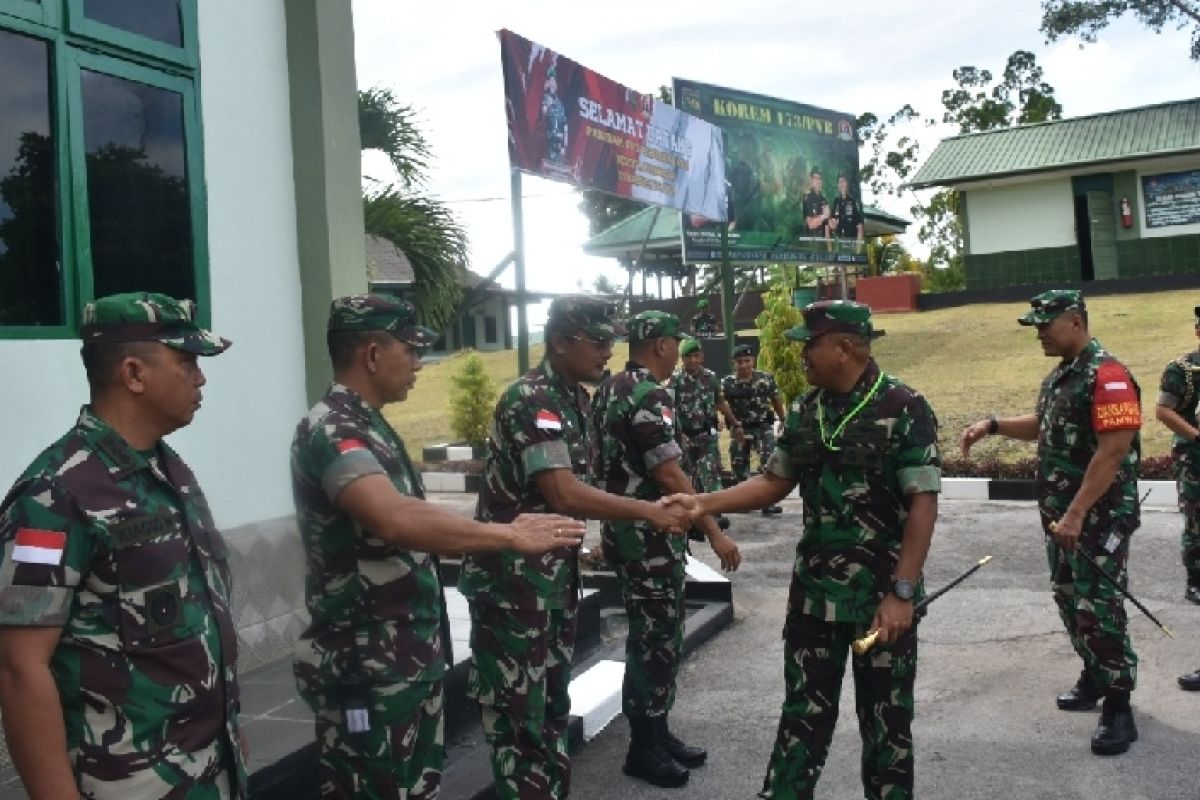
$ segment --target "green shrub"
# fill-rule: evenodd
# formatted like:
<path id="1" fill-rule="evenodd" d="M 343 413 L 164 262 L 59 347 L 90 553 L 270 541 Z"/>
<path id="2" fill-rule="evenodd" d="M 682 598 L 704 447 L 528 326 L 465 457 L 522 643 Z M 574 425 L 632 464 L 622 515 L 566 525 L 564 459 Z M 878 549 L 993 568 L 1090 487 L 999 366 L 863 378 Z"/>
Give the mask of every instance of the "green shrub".
<path id="1" fill-rule="evenodd" d="M 494 407 L 498 394 L 498 389 L 486 371 L 482 359 L 472 351 L 464 359 L 461 370 L 451 378 L 453 385 L 450 398 L 450 415 L 451 427 L 456 437 L 474 446 L 483 445 L 487 438 Z"/>
<path id="2" fill-rule="evenodd" d="M 784 399 L 785 408 L 808 388 L 801 362 L 802 346 L 786 338 L 783 333 L 803 321 L 801 311 L 792 305 L 792 296 L 795 274 L 795 267 L 777 267 L 772 270 L 771 288 L 764 297 L 764 310 L 755 320 L 760 333 L 759 368 L 773 373 Z"/>

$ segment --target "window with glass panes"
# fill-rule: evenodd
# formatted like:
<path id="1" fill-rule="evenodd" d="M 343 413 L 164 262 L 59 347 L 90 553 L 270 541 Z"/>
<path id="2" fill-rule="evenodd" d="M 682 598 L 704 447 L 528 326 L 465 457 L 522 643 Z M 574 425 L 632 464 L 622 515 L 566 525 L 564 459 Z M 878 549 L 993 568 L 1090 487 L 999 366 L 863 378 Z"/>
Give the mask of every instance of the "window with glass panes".
<path id="1" fill-rule="evenodd" d="M 81 305 L 96 297 L 126 291 L 155 291 L 195 300 L 208 312 L 207 251 L 205 238 L 202 153 L 197 89 L 199 76 L 195 0 L 0 0 L 0 338 L 68 338 L 76 335 Z"/>

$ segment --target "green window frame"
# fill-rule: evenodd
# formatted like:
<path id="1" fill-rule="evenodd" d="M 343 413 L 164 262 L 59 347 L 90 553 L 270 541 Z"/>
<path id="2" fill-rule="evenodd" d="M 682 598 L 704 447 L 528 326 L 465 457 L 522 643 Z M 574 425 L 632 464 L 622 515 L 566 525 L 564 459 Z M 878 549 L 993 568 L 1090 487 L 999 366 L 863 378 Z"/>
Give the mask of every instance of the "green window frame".
<path id="1" fill-rule="evenodd" d="M 51 53 L 50 102 L 55 151 L 57 224 L 61 281 L 61 324 L 0 326 L 0 340 L 26 340 L 77 339 L 82 306 L 94 299 L 87 168 L 85 157 L 82 73 L 86 70 L 178 93 L 182 99 L 184 152 L 191 229 L 194 298 L 200 308 L 201 325 L 211 325 L 206 205 L 200 96 L 199 49 L 197 37 L 197 0 L 181 0 L 183 47 L 178 48 L 85 18 L 82 0 L 0 0 L 0 30 L 48 41 Z"/>

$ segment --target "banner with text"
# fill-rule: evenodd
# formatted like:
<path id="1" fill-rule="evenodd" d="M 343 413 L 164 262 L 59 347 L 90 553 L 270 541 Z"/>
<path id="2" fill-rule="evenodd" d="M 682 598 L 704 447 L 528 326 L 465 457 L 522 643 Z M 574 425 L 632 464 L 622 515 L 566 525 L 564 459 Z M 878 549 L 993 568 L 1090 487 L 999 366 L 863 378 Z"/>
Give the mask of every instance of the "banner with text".
<path id="1" fill-rule="evenodd" d="M 865 263 L 864 232 L 865 223 L 858 179 L 858 148 L 853 115 L 736 90 L 676 78 L 673 86 L 675 102 L 683 111 L 714 123 L 724 131 L 726 171 L 730 194 L 729 231 L 730 260 L 736 263 L 789 262 L 806 263 Z M 700 215 L 683 215 L 684 260 L 688 263 L 720 261 L 720 224 Z"/>
<path id="2" fill-rule="evenodd" d="M 514 33 L 500 30 L 511 165 L 525 172 L 587 188 L 714 219 L 726 219 L 727 194 L 721 131 L 712 125 L 645 94 L 631 90 Z"/>
<path id="3" fill-rule="evenodd" d="M 1142 176 L 1146 228 L 1152 228 L 1200 223 L 1200 170 L 1185 171 Z"/>

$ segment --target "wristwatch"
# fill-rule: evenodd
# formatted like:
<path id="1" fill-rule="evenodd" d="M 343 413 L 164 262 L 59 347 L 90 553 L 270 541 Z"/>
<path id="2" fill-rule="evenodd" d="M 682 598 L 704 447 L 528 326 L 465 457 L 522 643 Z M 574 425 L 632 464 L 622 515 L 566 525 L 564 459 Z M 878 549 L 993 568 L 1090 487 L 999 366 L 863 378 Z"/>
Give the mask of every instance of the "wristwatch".
<path id="1" fill-rule="evenodd" d="M 903 579 L 896 579 L 893 584 L 892 589 L 892 593 L 898 598 L 904 601 L 911 601 L 915 594 L 915 586 L 913 582 Z"/>
<path id="2" fill-rule="evenodd" d="M 991 415 L 987 418 L 988 424 L 988 435 L 997 435 L 999 428 L 999 421 L 995 415 Z"/>

